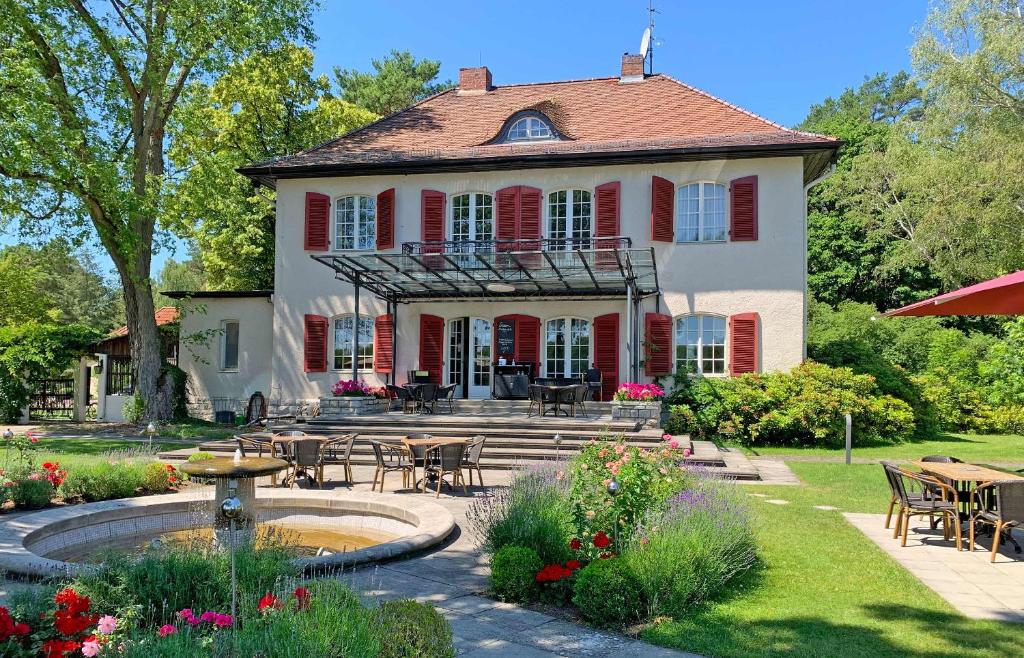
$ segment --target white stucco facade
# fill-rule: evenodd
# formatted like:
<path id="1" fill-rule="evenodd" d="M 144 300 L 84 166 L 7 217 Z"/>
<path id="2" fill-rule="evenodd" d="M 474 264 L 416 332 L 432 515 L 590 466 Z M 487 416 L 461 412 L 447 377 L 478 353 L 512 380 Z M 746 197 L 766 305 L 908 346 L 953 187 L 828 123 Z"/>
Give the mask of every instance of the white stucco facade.
<path id="1" fill-rule="evenodd" d="M 594 190 L 596 186 L 613 180 L 621 183 L 620 233 L 633 239 L 633 248 L 655 247 L 661 292 L 660 311 L 676 317 L 693 313 L 727 316 L 753 312 L 760 316 L 759 370 L 791 369 L 803 357 L 806 277 L 803 178 L 803 161 L 799 156 L 513 171 L 295 179 L 278 181 L 272 375 L 274 393 L 286 399 L 312 398 L 327 394 L 331 383 L 351 375 L 349 369 L 307 374 L 303 367 L 304 315 L 315 314 L 330 318 L 355 312 L 352 285 L 335 279 L 334 272 L 312 259 L 303 246 L 305 193 L 314 192 L 336 198 L 353 194 L 373 196 L 389 188 L 395 188 L 395 250 L 400 252 L 402 243 L 421 240 L 421 190 L 428 189 L 446 193 L 449 222 L 452 196 L 467 192 L 493 193 L 511 184 L 541 188 L 544 200 L 551 191 L 570 189 Z M 758 177 L 758 240 L 745 242 L 671 244 L 651 241 L 651 178 L 658 175 L 678 185 L 694 182 L 716 182 L 727 186 L 732 179 L 754 175 Z M 626 344 L 626 301 L 548 300 L 489 301 L 472 300 L 398 305 L 396 374 L 400 383 L 408 370 L 418 368 L 419 317 L 422 312 L 448 319 L 466 317 L 488 319 L 511 313 L 523 313 L 546 319 L 570 316 L 589 320 L 604 313 L 619 312 L 622 344 Z M 361 295 L 359 313 L 372 318 L 387 312 L 386 304 L 364 290 Z M 384 384 L 386 378 L 369 370 L 359 373 L 371 385 Z M 620 382 L 628 371 L 628 354 L 624 348 L 620 352 Z M 644 300 L 640 314 L 660 308 L 654 297 Z"/>

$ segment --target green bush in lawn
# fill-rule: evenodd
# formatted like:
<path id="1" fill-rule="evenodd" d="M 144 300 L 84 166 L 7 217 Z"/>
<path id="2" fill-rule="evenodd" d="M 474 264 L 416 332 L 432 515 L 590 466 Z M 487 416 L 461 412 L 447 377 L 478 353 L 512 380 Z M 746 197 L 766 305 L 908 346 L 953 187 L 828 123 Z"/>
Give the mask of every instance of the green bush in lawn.
<path id="1" fill-rule="evenodd" d="M 143 485 L 146 490 L 151 492 L 158 493 L 166 491 L 171 487 L 171 478 L 174 473 L 168 469 L 167 465 L 160 462 L 154 461 L 145 465 L 143 476 L 144 478 Z"/>
<path id="2" fill-rule="evenodd" d="M 569 495 L 568 482 L 558 474 L 564 471 L 566 465 L 546 463 L 530 467 L 518 473 L 509 486 L 474 501 L 467 513 L 468 522 L 483 540 L 483 550 L 492 556 L 505 546 L 513 545 L 533 548 L 545 563 L 560 563 L 570 558 L 569 543 L 574 534 L 573 507 Z"/>
<path id="3" fill-rule="evenodd" d="M 16 480 L 11 488 L 11 496 L 16 507 L 20 509 L 34 510 L 49 506 L 55 494 L 54 486 L 46 479 L 32 479 L 28 477 L 23 477 Z"/>
<path id="4" fill-rule="evenodd" d="M 374 617 L 375 630 L 380 644 L 380 658 L 454 658 L 455 654 L 451 628 L 446 619 L 431 606 L 411 600 L 396 600 L 382 603 L 375 612 Z"/>
<path id="5" fill-rule="evenodd" d="M 652 510 L 625 551 L 623 557 L 642 590 L 649 616 L 667 615 L 679 618 L 690 608 L 718 592 L 736 575 L 750 568 L 755 563 L 756 549 L 748 512 L 735 485 L 704 478 L 694 479 L 688 488 L 670 500 L 664 508 Z"/>
<path id="6" fill-rule="evenodd" d="M 88 502 L 130 497 L 136 495 L 138 489 L 144 487 L 144 474 L 145 464 L 127 461 L 115 463 L 104 461 L 68 465 L 66 478 L 57 490 L 60 496 L 66 499 L 80 498 Z"/>
<path id="7" fill-rule="evenodd" d="M 531 548 L 509 545 L 501 548 L 493 557 L 491 563 L 491 585 L 496 594 L 508 601 L 523 603 L 533 601 L 537 591 L 536 574 L 545 566 L 536 551 Z"/>
<path id="8" fill-rule="evenodd" d="M 190 455 L 187 460 L 189 462 L 196 462 L 203 461 L 215 458 L 215 455 L 212 453 L 203 451 L 199 451 Z"/>
<path id="9" fill-rule="evenodd" d="M 640 619 L 645 607 L 639 582 L 633 572 L 631 563 L 620 557 L 595 560 L 575 574 L 573 602 L 588 621 L 596 626 L 613 628 L 621 626 Z"/>
<path id="10" fill-rule="evenodd" d="M 692 380 L 682 377 L 671 397 L 670 417 L 665 430 L 671 433 L 687 433 L 700 438 L 730 437 L 748 446 L 787 445 L 841 447 L 845 439 L 845 414 L 850 413 L 853 418 L 855 435 L 859 445 L 896 443 L 910 439 L 915 431 L 914 411 L 905 401 L 880 392 L 873 377 L 813 362 L 807 362 L 788 372 L 759 373 L 719 379 L 703 378 Z"/>

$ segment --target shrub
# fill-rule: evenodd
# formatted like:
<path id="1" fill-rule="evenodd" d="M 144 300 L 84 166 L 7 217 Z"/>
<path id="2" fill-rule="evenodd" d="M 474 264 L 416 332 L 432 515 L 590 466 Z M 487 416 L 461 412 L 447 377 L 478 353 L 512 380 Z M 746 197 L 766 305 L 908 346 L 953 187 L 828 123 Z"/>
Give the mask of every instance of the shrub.
<path id="1" fill-rule="evenodd" d="M 600 531 L 623 540 L 627 539 L 633 528 L 649 508 L 662 502 L 684 486 L 684 472 L 677 466 L 683 455 L 677 444 L 666 441 L 660 449 L 647 450 L 627 444 L 622 436 L 612 440 L 593 441 L 584 446 L 571 465 L 571 496 L 577 536 L 588 540 Z M 612 497 L 608 492 L 608 485 L 613 478 L 620 484 L 618 496 Z M 588 548 L 588 557 L 592 559 L 607 549 Z"/>
<path id="2" fill-rule="evenodd" d="M 17 479 L 11 488 L 11 496 L 16 507 L 22 509 L 34 510 L 49 506 L 55 494 L 54 486 L 47 480 L 35 473 L 31 475 Z"/>
<path id="3" fill-rule="evenodd" d="M 603 627 L 618 627 L 641 618 L 643 607 L 641 588 L 631 568 L 631 564 L 622 558 L 611 558 L 592 562 L 576 574 L 573 600 L 583 616 L 592 624 Z"/>
<path id="4" fill-rule="evenodd" d="M 196 462 L 203 461 L 215 458 L 215 455 L 209 452 L 200 451 L 192 454 L 188 457 L 187 461 L 191 463 L 192 462 Z"/>
<path id="5" fill-rule="evenodd" d="M 156 461 L 146 464 L 143 475 L 143 485 L 148 491 L 156 493 L 167 491 L 177 482 L 178 475 L 176 470 L 173 466 Z"/>
<path id="6" fill-rule="evenodd" d="M 535 550 L 526 547 L 507 545 L 496 552 L 492 559 L 491 568 L 491 587 L 504 600 L 523 603 L 533 600 L 537 590 L 536 575 L 543 566 L 543 562 Z"/>
<path id="7" fill-rule="evenodd" d="M 697 477 L 692 482 L 691 487 L 677 495 L 662 510 L 653 510 L 638 531 L 623 558 L 629 565 L 643 592 L 649 614 L 679 617 L 690 607 L 722 588 L 731 578 L 753 566 L 756 553 L 748 512 L 735 485 L 713 480 L 708 477 Z"/>
<path id="8" fill-rule="evenodd" d="M 545 463 L 520 471 L 507 488 L 494 490 L 487 496 L 474 501 L 467 513 L 468 522 L 482 539 L 482 549 L 492 556 L 505 546 L 513 545 L 533 548 L 545 563 L 561 562 L 569 558 L 568 544 L 573 535 L 573 506 L 570 501 L 564 473 L 564 465 Z"/>
<path id="9" fill-rule="evenodd" d="M 396 600 L 382 603 L 375 612 L 374 619 L 377 635 L 380 640 L 380 658 L 454 658 L 455 654 L 451 628 L 446 619 L 431 606 L 411 600 Z"/>
<path id="10" fill-rule="evenodd" d="M 687 384 L 674 396 L 674 401 L 687 403 L 671 407 L 667 431 L 675 433 L 683 432 L 702 437 L 729 436 L 745 445 L 818 445 L 840 448 L 844 442 L 845 424 L 844 413 L 852 413 L 855 439 L 859 445 L 895 443 L 911 438 L 915 428 L 913 410 L 905 401 L 879 393 L 872 376 L 854 374 L 849 368 L 836 368 L 808 361 L 790 371 L 747 375 L 725 379 L 703 379 Z"/>
<path id="11" fill-rule="evenodd" d="M 126 397 L 123 403 L 123 407 L 122 414 L 128 424 L 138 424 L 144 418 L 146 411 L 146 403 L 145 399 L 138 395 L 131 395 Z"/>
<path id="12" fill-rule="evenodd" d="M 144 486 L 144 464 L 129 462 L 97 462 L 76 464 L 68 468 L 67 476 L 58 489 L 60 496 L 66 499 L 80 498 L 88 502 L 107 500 L 134 496 L 138 490 Z"/>

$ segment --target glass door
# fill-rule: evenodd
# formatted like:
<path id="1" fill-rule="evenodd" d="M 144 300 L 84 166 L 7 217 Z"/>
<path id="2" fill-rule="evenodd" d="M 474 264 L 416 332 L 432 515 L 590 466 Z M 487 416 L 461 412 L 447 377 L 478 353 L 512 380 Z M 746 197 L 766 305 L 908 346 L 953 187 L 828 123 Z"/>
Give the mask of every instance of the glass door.
<path id="1" fill-rule="evenodd" d="M 448 322 L 447 356 L 448 384 L 456 384 L 455 398 L 465 398 L 465 360 L 466 318 L 456 318 Z"/>
<path id="2" fill-rule="evenodd" d="M 491 397 L 492 353 L 492 325 L 490 321 L 478 318 L 470 319 L 471 329 L 469 347 L 469 352 L 471 359 L 468 375 L 469 383 L 469 397 L 476 399 L 486 399 Z"/>

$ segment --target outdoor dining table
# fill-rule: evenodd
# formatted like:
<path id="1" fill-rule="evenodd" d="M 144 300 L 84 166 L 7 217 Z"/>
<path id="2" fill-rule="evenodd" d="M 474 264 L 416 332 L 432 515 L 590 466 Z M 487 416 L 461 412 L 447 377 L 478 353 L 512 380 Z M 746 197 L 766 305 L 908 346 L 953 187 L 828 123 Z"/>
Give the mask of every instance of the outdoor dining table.
<path id="1" fill-rule="evenodd" d="M 415 439 L 403 438 L 402 442 L 411 453 L 414 446 L 418 447 L 423 445 L 426 449 L 424 455 L 428 453 L 433 449 L 441 445 L 460 444 L 464 446 L 468 445 L 468 440 L 463 438 L 447 437 L 433 437 L 429 438 L 421 438 Z M 415 487 L 419 488 L 419 483 L 428 479 L 426 473 L 423 478 L 414 483 Z M 446 481 L 442 480 L 449 488 L 452 488 L 451 484 Z M 424 468 L 426 469 L 427 462 L 424 458 Z M 436 477 L 429 480 L 432 482 L 436 481 Z M 426 486 L 424 486 L 422 491 L 426 491 Z"/>
<path id="2" fill-rule="evenodd" d="M 577 384 L 562 385 L 544 384 L 532 384 L 546 391 L 554 405 L 553 409 L 544 410 L 544 416 L 553 411 L 556 417 L 561 410 L 561 404 L 560 400 L 562 391 L 574 388 Z M 564 411 L 565 415 L 568 416 L 570 412 Z"/>
<path id="3" fill-rule="evenodd" d="M 1018 475 L 983 466 L 965 463 L 957 463 L 916 461 L 912 463 L 926 474 L 946 478 L 961 486 L 954 486 L 959 491 L 968 492 L 971 485 L 976 486 L 998 480 L 1007 480 L 1024 479 Z M 971 500 L 969 495 L 959 501 L 962 515 L 969 515 Z"/>

